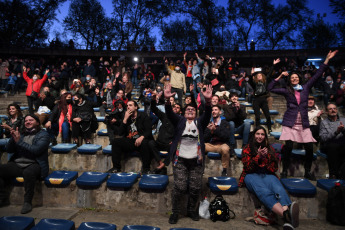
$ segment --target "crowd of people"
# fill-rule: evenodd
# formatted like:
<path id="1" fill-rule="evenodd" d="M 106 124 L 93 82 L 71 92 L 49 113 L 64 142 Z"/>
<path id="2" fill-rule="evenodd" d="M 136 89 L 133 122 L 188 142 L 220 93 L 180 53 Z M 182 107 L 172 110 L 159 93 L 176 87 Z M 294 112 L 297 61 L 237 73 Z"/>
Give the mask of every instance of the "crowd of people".
<path id="1" fill-rule="evenodd" d="M 328 156 L 330 178 L 341 178 L 345 165 L 345 158 L 341 152 L 344 147 L 345 139 L 344 118 L 340 117 L 336 108 L 345 104 L 345 77 L 342 71 L 337 68 L 328 68 L 328 62 L 336 55 L 337 51 L 330 51 L 318 69 L 309 63 L 299 67 L 294 59 L 275 59 L 270 67 L 252 68 L 249 74 L 237 61 L 223 57 L 215 58 L 207 55 L 203 58 L 196 54 L 188 60 L 186 52 L 181 60 L 172 60 L 164 58 L 162 64 L 156 61 L 148 65 L 134 64 L 131 68 L 122 57 L 118 60 L 100 58 L 98 62 L 88 59 L 85 63 L 59 60 L 59 64 L 49 65 L 43 60 L 35 61 L 14 58 L 0 61 L 0 75 L 2 88 L 12 94 L 19 93 L 25 83 L 29 114 L 24 117 L 18 104 L 10 104 L 7 109 L 9 119 L 2 126 L 5 131 L 4 136 L 11 139 L 7 151 L 14 153 L 8 164 L 0 166 L 0 200 L 3 205 L 8 203 L 4 187 L 7 178 L 22 175 L 26 185 L 34 178 L 44 177 L 47 172 L 39 172 L 39 168 L 46 170 L 48 163 L 46 155 L 49 143 L 56 145 L 60 135 L 62 143 L 92 143 L 92 138 L 99 126 L 93 108 L 99 107 L 108 131 L 108 137 L 112 147 L 112 169 L 106 169 L 108 173 L 122 172 L 121 159 L 128 152 L 139 151 L 142 161 L 142 173 L 166 174 L 168 164 L 173 163 L 174 186 L 172 193 L 172 213 L 169 220 L 171 224 L 177 223 L 179 217 L 181 196 L 188 191 L 189 199 L 187 210 L 189 218 L 199 221 L 199 214 L 195 211 L 200 193 L 206 152 L 218 152 L 221 156 L 222 176 L 228 176 L 229 161 L 236 148 L 243 148 L 243 171 L 239 184 L 248 188 L 271 211 L 284 218 L 286 229 L 298 227 L 298 204 L 291 202 L 277 178 L 278 164 L 276 153 L 270 146 L 268 138 L 271 131 L 271 119 L 269 111 L 273 102 L 272 93 L 284 95 L 288 107 L 283 117 L 281 141 L 285 141 L 282 153 L 283 167 L 281 177 L 287 177 L 293 143 L 302 143 L 306 151 L 304 178 L 316 180 L 311 171 L 313 143 L 320 143 L 320 147 Z M 246 120 L 247 115 L 245 106 L 239 102 L 239 97 L 243 97 L 252 104 L 255 115 L 255 129 L 251 132 L 251 124 Z M 315 99 L 311 94 L 317 89 L 324 92 L 324 103 L 327 117 L 322 120 L 323 111 L 316 106 Z M 22 213 L 30 212 L 33 189 L 29 184 L 25 189 L 25 202 Z M 261 110 L 266 118 L 266 127 L 260 126 L 260 116 Z M 242 135 L 242 146 L 236 146 L 235 134 Z M 168 157 L 162 159 L 158 151 L 168 151 Z M 134 88 L 138 89 L 139 98 L 133 98 L 132 93 Z M 144 106 L 144 112 L 139 111 L 140 104 Z M 151 164 L 153 159 L 156 163 L 153 171 Z M 8 167 L 15 169 L 9 173 Z M 275 194 L 280 194 L 279 201 Z"/>

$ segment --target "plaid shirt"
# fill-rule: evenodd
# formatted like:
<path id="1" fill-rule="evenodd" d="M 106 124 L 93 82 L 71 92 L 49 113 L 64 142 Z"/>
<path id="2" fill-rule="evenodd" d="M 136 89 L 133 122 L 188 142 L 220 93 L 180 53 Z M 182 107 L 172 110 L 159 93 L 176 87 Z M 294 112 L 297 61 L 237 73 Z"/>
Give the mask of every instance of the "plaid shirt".
<path id="1" fill-rule="evenodd" d="M 267 154 L 267 157 L 263 158 L 256 154 L 252 155 L 249 145 L 247 145 L 242 151 L 243 170 L 239 180 L 239 187 L 243 187 L 244 183 L 244 179 L 246 175 L 252 173 L 256 173 L 259 171 L 265 171 L 270 174 L 274 174 L 275 176 L 275 173 L 278 169 L 278 162 L 275 156 L 275 152 L 273 148 L 271 146 L 272 153 Z"/>

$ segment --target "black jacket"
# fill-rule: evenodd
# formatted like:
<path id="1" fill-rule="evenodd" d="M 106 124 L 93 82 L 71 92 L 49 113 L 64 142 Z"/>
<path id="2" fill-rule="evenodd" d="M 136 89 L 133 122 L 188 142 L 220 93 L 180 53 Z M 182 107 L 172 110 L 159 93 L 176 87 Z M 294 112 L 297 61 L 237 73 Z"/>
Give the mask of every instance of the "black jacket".
<path id="1" fill-rule="evenodd" d="M 145 113 L 141 112 L 137 112 L 137 117 L 134 122 L 138 132 L 139 136 L 144 136 L 145 139 L 153 139 L 152 132 L 151 121 L 150 119 Z M 130 131 L 130 125 L 131 125 L 133 121 L 129 118 L 127 121 L 127 123 L 125 125 L 123 122 L 121 123 L 119 132 L 121 136 L 123 136 L 127 137 Z"/>
<path id="2" fill-rule="evenodd" d="M 228 144 L 230 146 L 229 140 L 230 134 L 230 127 L 229 122 L 224 119 L 222 119 L 220 124 L 212 134 L 210 130 L 211 129 L 206 128 L 205 131 L 204 135 L 205 143 L 215 143 L 219 142 Z"/>
<path id="3" fill-rule="evenodd" d="M 225 105 L 223 106 L 224 114 L 227 122 L 232 121 L 235 123 L 235 127 L 242 125 L 247 116 L 246 110 L 244 105 L 240 105 L 240 107 L 238 110 L 230 104 L 231 105 Z"/>
<path id="4" fill-rule="evenodd" d="M 170 121 L 167 117 L 167 115 L 161 111 L 156 107 L 156 100 L 152 100 L 151 103 L 151 111 L 158 117 L 162 124 L 160 127 L 157 139 L 156 138 L 156 142 L 163 145 L 167 145 L 171 143 L 174 136 L 174 127 Z"/>

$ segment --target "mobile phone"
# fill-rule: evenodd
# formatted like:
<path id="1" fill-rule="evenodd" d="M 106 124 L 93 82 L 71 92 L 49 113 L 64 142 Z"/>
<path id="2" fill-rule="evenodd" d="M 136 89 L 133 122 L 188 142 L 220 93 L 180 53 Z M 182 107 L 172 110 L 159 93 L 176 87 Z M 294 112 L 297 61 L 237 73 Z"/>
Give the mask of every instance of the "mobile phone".
<path id="1" fill-rule="evenodd" d="M 262 68 L 261 67 L 256 67 L 258 68 L 254 68 L 255 73 L 256 72 L 258 72 L 262 71 Z"/>
<path id="2" fill-rule="evenodd" d="M 78 82 L 78 79 L 74 79 L 73 82 Z"/>

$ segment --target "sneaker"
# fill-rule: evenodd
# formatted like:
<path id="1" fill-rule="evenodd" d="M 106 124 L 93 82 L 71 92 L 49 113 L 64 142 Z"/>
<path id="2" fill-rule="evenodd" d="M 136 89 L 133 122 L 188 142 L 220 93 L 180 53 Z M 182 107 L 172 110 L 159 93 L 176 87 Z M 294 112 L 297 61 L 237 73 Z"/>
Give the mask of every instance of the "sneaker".
<path id="1" fill-rule="evenodd" d="M 289 212 L 291 220 L 290 222 L 293 227 L 296 228 L 299 226 L 299 204 L 295 202 L 292 202 L 292 203 L 289 208 Z"/>
<path id="2" fill-rule="evenodd" d="M 193 211 L 188 211 L 187 214 L 188 218 L 189 217 L 194 221 L 199 221 L 200 219 L 199 214 L 197 212 Z"/>
<path id="3" fill-rule="evenodd" d="M 316 177 L 309 171 L 306 171 L 304 175 L 304 178 L 314 181 L 316 181 Z"/>
<path id="4" fill-rule="evenodd" d="M 105 172 L 108 173 L 117 173 L 121 172 L 121 169 L 113 168 L 112 168 L 107 171 Z"/>
<path id="5" fill-rule="evenodd" d="M 287 223 L 286 222 L 283 226 L 283 230 L 294 230 L 294 228 L 291 224 Z"/>
<path id="6" fill-rule="evenodd" d="M 21 214 L 26 214 L 32 211 L 32 205 L 30 203 L 26 202 L 24 202 L 21 212 Z"/>
<path id="7" fill-rule="evenodd" d="M 178 214 L 176 213 L 172 213 L 169 218 L 169 223 L 172 224 L 176 224 L 178 221 Z"/>

